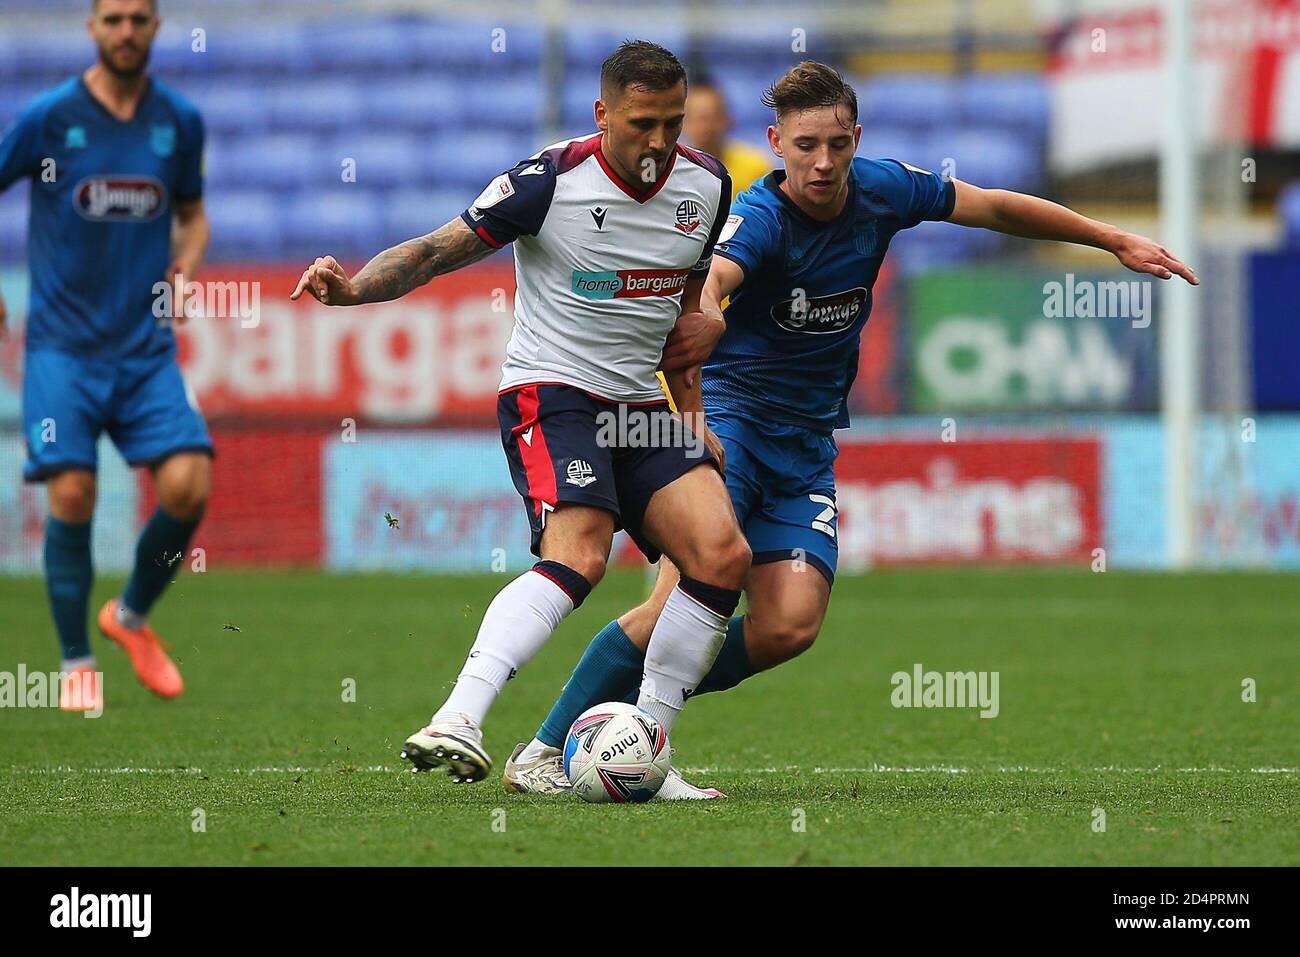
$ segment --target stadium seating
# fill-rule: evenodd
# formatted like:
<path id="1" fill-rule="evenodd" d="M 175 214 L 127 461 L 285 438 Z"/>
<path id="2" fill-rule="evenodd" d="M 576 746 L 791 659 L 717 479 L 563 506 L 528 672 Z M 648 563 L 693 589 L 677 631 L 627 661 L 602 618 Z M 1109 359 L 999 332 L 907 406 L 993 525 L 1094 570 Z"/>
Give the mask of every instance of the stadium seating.
<path id="1" fill-rule="evenodd" d="M 193 53 L 191 27 L 167 20 L 153 51 L 154 70 L 197 102 L 208 131 L 207 194 L 214 226 L 212 257 L 297 259 L 326 248 L 365 253 L 378 243 L 427 231 L 461 210 L 492 176 L 553 140 L 592 130 L 592 103 L 598 95 L 597 67 L 624 33 L 593 27 L 568 27 L 562 37 L 564 77 L 555 128 L 547 130 L 547 95 L 541 72 L 545 34 L 535 25 L 460 22 L 405 15 L 372 18 L 363 23 L 329 16 L 328 4 L 321 16 L 277 21 L 273 30 L 247 31 L 216 24 L 203 35 L 204 53 Z M 1035 74 L 982 74 L 961 77 L 911 73 L 857 78 L 864 131 L 861 155 L 888 156 L 936 169 L 952 157 L 958 177 L 1030 191 L 1042 186 L 1047 104 L 1042 78 Z M 761 143 L 771 115 L 759 101 L 764 90 L 795 59 L 786 30 L 737 32 L 695 44 L 669 13 L 651 35 L 706 68 L 728 97 L 738 137 Z M 93 54 L 80 30 L 0 36 L 0 124 L 6 125 L 32 97 L 85 68 Z M 943 260 L 951 263 L 982 253 L 984 240 L 922 230 L 898 243 L 902 265 Z M 24 255 L 24 193 L 13 189 L 0 197 L 0 261 L 21 261 Z M 341 163 L 356 159 L 356 182 L 343 183 Z M 47 0 L 45 7 L 81 11 L 81 1 Z M 0 8 L 25 9 L 29 4 L 0 0 Z"/>
<path id="2" fill-rule="evenodd" d="M 1300 180 L 1290 184 L 1284 189 L 1279 197 L 1278 203 L 1279 213 L 1283 222 L 1285 242 L 1289 247 L 1300 248 Z"/>

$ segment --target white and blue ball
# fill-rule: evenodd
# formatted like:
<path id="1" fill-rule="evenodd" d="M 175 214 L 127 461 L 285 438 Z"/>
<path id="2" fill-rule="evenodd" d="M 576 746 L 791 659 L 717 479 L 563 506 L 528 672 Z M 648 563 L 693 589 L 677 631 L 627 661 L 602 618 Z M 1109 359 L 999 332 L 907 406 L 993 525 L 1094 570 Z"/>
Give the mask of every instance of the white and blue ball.
<path id="1" fill-rule="evenodd" d="M 632 705 L 619 702 L 611 702 L 588 709 L 574 722 L 566 738 L 563 753 L 564 769 L 574 792 L 587 801 L 594 803 L 647 801 L 658 792 L 671 768 L 671 753 L 666 732 L 653 717 Z"/>

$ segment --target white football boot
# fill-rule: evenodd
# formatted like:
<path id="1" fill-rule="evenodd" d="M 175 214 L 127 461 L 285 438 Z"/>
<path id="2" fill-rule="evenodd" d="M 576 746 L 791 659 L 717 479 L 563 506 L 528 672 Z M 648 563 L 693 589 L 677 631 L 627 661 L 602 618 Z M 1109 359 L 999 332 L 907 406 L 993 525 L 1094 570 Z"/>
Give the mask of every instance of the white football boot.
<path id="1" fill-rule="evenodd" d="M 504 769 L 503 780 L 505 790 L 520 793 L 556 794 L 569 792 L 571 788 L 563 767 L 562 752 L 555 748 L 546 748 L 538 759 L 531 762 L 522 763 L 517 760 L 527 745 L 521 742 L 514 750 Z"/>
<path id="2" fill-rule="evenodd" d="M 409 736 L 406 740 L 400 756 L 413 764 L 412 772 L 429 771 L 436 767 L 446 766 L 448 774 L 455 783 L 470 783 L 480 781 L 491 772 L 492 762 L 482 745 L 482 730 L 466 716 L 452 716 L 433 723 Z"/>
<path id="3" fill-rule="evenodd" d="M 662 801 L 705 800 L 725 798 L 725 794 L 718 789 L 697 787 L 685 781 L 680 773 L 674 767 L 668 773 L 661 788 L 650 800 L 655 801 Z"/>

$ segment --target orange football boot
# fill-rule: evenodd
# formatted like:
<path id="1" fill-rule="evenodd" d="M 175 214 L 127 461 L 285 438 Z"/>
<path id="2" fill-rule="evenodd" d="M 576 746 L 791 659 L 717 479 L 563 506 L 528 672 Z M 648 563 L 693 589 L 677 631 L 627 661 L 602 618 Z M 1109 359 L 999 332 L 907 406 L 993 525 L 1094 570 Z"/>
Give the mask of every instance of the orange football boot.
<path id="1" fill-rule="evenodd" d="M 103 690 L 94 667 L 84 666 L 74 669 L 63 676 L 61 682 L 59 708 L 66 711 L 103 712 Z"/>
<path id="2" fill-rule="evenodd" d="M 167 655 L 165 649 L 169 648 L 148 625 L 136 630 L 126 628 L 117 621 L 118 599 L 111 599 L 102 608 L 98 616 L 98 625 L 105 636 L 122 646 L 127 653 L 141 683 L 152 692 L 164 698 L 174 698 L 183 691 L 183 682 L 177 667 Z"/>

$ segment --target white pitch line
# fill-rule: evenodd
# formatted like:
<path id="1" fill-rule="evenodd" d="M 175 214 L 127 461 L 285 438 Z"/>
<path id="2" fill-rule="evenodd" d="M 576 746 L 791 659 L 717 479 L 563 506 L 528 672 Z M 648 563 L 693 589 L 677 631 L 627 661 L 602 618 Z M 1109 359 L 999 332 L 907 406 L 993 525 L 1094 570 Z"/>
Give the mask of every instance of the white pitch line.
<path id="1" fill-rule="evenodd" d="M 1206 768 L 1126 767 L 1109 766 L 1088 768 L 1015 766 L 980 768 L 945 766 L 900 767 L 896 766 L 873 765 L 862 767 L 820 767 L 804 768 L 797 766 L 753 768 L 700 767 L 680 769 L 687 774 L 739 774 L 743 775 L 796 774 L 830 775 L 841 774 L 1004 774 L 1117 773 L 1128 774 L 1150 774 L 1168 772 L 1183 774 L 1300 774 L 1299 767 Z M 51 768 L 28 768 L 8 769 L 10 774 L 58 775 L 79 774 L 197 775 L 206 773 L 275 774 L 409 773 L 409 768 L 393 765 L 373 765 L 367 767 L 350 769 L 319 767 L 268 766 L 243 768 L 175 768 L 119 767 L 111 768 L 58 766 Z"/>

